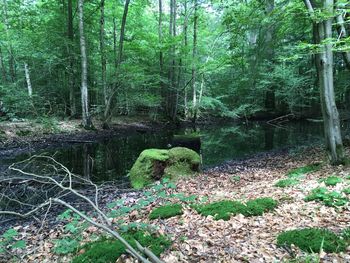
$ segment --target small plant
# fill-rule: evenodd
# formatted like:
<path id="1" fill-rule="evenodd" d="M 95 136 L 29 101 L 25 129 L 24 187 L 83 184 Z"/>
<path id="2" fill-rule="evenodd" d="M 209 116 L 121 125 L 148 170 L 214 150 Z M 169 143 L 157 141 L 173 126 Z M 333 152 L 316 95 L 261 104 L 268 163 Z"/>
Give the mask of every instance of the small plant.
<path id="1" fill-rule="evenodd" d="M 290 247 L 292 244 L 298 247 L 303 251 L 317 253 L 323 250 L 330 253 L 335 252 L 340 252 L 346 250 L 346 243 L 343 239 L 339 237 L 334 233 L 326 229 L 316 228 L 308 228 L 304 229 L 294 230 L 282 232 L 277 238 L 277 245 L 281 247 L 285 246 Z"/>
<path id="2" fill-rule="evenodd" d="M 231 182 L 239 182 L 241 179 L 241 177 L 239 176 L 231 176 L 230 178 Z"/>
<path id="3" fill-rule="evenodd" d="M 122 243 L 118 240 L 112 239 L 101 239 L 101 240 L 89 243 L 83 246 L 80 250 L 84 252 L 73 259 L 72 263 L 99 262 L 108 263 L 112 263 L 116 262 L 121 255 L 126 253 L 126 249 Z M 133 247 L 136 247 L 135 239 L 144 247 L 149 248 L 157 257 L 166 249 L 171 245 L 171 241 L 166 237 L 161 235 L 151 234 L 146 232 L 138 231 L 131 231 L 122 235 Z"/>
<path id="4" fill-rule="evenodd" d="M 18 232 L 14 229 L 8 229 L 7 231 L 3 233 L 0 237 L 0 255 L 12 250 L 13 249 L 24 249 L 26 246 L 26 242 L 23 240 L 18 240 Z"/>
<path id="5" fill-rule="evenodd" d="M 278 181 L 275 185 L 277 187 L 285 188 L 291 186 L 299 184 L 299 180 L 290 178 L 288 179 L 283 179 Z"/>
<path id="6" fill-rule="evenodd" d="M 343 181 L 340 177 L 334 176 L 330 176 L 326 178 L 327 179 L 322 180 L 325 184 L 327 186 L 335 186 L 337 184 L 342 182 Z"/>
<path id="7" fill-rule="evenodd" d="M 150 213 L 149 217 L 151 220 L 154 219 L 165 219 L 173 217 L 178 215 L 182 215 L 183 213 L 181 204 L 174 204 L 172 205 L 167 205 L 156 208 Z"/>
<path id="8" fill-rule="evenodd" d="M 313 201 L 318 201 L 322 202 L 327 206 L 334 206 L 332 207 L 342 206 L 346 205 L 348 202 L 348 198 L 344 197 L 343 194 L 335 191 L 328 191 L 328 189 L 323 187 L 319 187 L 312 190 L 311 192 L 304 200 L 308 202 Z"/>
<path id="9" fill-rule="evenodd" d="M 318 170 L 321 168 L 321 164 L 320 163 L 316 163 L 314 164 L 309 165 L 302 167 L 296 168 L 289 171 L 287 175 L 290 178 L 299 178 L 304 175 Z"/>
<path id="10" fill-rule="evenodd" d="M 350 227 L 346 228 L 342 233 L 342 237 L 349 243 L 350 243 Z"/>
<path id="11" fill-rule="evenodd" d="M 347 195 L 350 195 L 350 187 L 348 188 L 343 189 L 343 191 L 341 191 Z"/>
<path id="12" fill-rule="evenodd" d="M 204 205 L 197 205 L 193 206 L 196 211 L 204 216 L 212 215 L 216 221 L 222 219 L 226 221 L 230 219 L 231 215 L 242 214 L 245 216 L 257 216 L 261 215 L 265 212 L 269 211 L 273 209 L 277 206 L 277 202 L 270 198 L 259 198 L 257 199 L 251 200 L 244 204 L 240 202 L 236 201 L 229 200 L 225 200 Z"/>

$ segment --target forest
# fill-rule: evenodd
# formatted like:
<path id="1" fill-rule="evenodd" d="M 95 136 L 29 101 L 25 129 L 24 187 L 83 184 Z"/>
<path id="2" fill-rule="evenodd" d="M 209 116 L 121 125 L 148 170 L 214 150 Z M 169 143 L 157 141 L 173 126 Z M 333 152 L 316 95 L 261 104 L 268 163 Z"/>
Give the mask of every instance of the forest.
<path id="1" fill-rule="evenodd" d="M 350 262 L 350 1 L 344 0 L 0 0 L 0 262 L 153 262 Z"/>

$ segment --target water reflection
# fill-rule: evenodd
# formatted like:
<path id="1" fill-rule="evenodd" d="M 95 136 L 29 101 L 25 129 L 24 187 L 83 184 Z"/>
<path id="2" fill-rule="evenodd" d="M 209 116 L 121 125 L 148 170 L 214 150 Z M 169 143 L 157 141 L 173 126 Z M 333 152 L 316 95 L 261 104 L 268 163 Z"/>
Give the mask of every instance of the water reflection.
<path id="1" fill-rule="evenodd" d="M 259 123 L 240 124 L 220 126 L 212 126 L 197 128 L 195 133 L 199 133 L 201 137 L 201 150 L 204 166 L 210 166 L 217 165 L 227 160 L 245 157 L 257 153 L 285 147 L 303 145 L 316 142 L 322 140 L 322 124 L 306 122 L 298 122 L 294 123 L 289 123 L 281 128 Z M 172 141 L 175 134 L 193 133 L 193 129 L 182 129 L 180 130 L 164 130 L 155 132 L 139 133 L 133 133 L 89 144 L 72 145 L 47 151 L 49 155 L 54 155 L 55 159 L 65 165 L 75 173 L 80 174 L 94 181 L 98 181 L 121 180 L 125 182 L 125 177 L 136 159 L 142 150 L 149 148 L 166 148 Z M 0 161 L 0 166 L 27 158 L 29 154 L 27 154 Z"/>

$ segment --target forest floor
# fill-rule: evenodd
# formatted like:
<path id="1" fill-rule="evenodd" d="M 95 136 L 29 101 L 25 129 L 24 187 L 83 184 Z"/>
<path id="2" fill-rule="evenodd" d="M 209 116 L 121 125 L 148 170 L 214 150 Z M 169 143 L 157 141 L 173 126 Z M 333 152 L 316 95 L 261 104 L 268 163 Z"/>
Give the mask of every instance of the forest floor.
<path id="1" fill-rule="evenodd" d="M 193 178 L 184 179 L 176 183 L 176 188 L 166 190 L 166 194 L 181 194 L 192 196 L 197 200 L 205 199 L 209 202 L 226 199 L 235 200 L 244 200 L 262 197 L 270 197 L 278 201 L 278 205 L 276 209 L 261 216 L 247 217 L 240 215 L 231 216 L 228 221 L 216 220 L 211 216 L 202 216 L 190 207 L 190 203 L 183 201 L 184 211 L 183 215 L 165 219 L 150 220 L 148 217 L 153 208 L 166 201 L 160 198 L 143 208 L 124 215 L 119 218 L 127 222 L 145 223 L 157 227 L 159 232 L 170 236 L 173 242 L 171 248 L 162 254 L 161 258 L 166 262 L 314 262 L 306 260 L 306 255 L 297 248 L 287 250 L 276 245 L 277 235 L 283 231 L 293 229 L 313 227 L 324 227 L 338 234 L 350 225 L 350 216 L 349 204 L 338 207 L 330 207 L 314 201 L 308 203 L 303 199 L 316 187 L 325 186 L 321 180 L 331 175 L 336 175 L 343 178 L 342 182 L 332 186 L 326 186 L 330 190 L 341 191 L 349 186 L 350 181 L 346 179 L 350 173 L 350 166 L 331 166 L 327 164 L 324 151 L 318 147 L 312 147 L 299 151 L 295 151 L 261 154 L 251 158 L 239 161 L 232 161 L 210 169 Z M 29 241 L 25 255 L 21 262 L 70 262 L 71 255 L 59 256 L 54 253 L 55 240 L 62 238 L 68 235 L 65 231 L 63 224 L 54 228 L 45 226 L 38 231 L 37 226 L 17 226 L 19 232 L 24 232 Z M 315 163 L 322 162 L 322 166 L 319 170 L 308 173 L 301 177 L 299 184 L 283 188 L 276 187 L 275 183 L 281 179 L 285 179 L 288 172 L 292 169 Z M 320 252 L 318 256 L 321 262 L 350 262 L 350 248 L 345 252 L 336 254 Z M 126 193 L 121 196 L 123 205 L 131 207 L 144 197 L 142 192 Z M 88 227 L 82 235 L 84 240 L 88 241 L 95 234 L 100 232 L 94 227 Z M 124 257 L 120 262 L 133 262 L 131 258 Z M 112 200 L 113 196 L 107 195 L 108 200 Z M 293 258 L 300 258 L 296 261 L 288 261 Z M 180 202 L 178 199 L 171 202 Z M 350 154 L 349 148 L 346 154 Z"/>

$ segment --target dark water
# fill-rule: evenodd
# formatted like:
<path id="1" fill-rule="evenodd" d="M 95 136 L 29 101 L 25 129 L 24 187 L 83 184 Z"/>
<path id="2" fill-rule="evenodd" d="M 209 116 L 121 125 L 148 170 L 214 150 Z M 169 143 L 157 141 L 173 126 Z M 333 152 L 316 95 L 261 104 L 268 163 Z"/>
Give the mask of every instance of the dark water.
<path id="1" fill-rule="evenodd" d="M 197 128 L 196 132 L 201 135 L 203 164 L 205 167 L 218 165 L 224 161 L 246 157 L 257 153 L 294 146 L 298 146 L 321 142 L 323 134 L 322 123 L 302 122 L 289 123 L 281 127 L 276 127 L 264 124 L 252 122 L 246 125 L 244 124 L 235 124 L 220 126 L 212 126 Z M 88 177 L 94 181 L 101 181 L 120 180 L 125 181 L 125 176 L 142 150 L 149 148 L 167 148 L 172 139 L 175 134 L 181 134 L 190 133 L 194 131 L 193 129 L 183 129 L 179 130 L 166 130 L 154 132 L 139 133 L 135 132 L 119 137 L 110 138 L 105 140 L 87 144 L 76 144 L 54 149 L 46 150 L 44 152 L 52 156 L 75 173 Z M 19 155 L 0 160 L 0 166 L 4 167 L 16 161 L 23 160 L 32 154 L 38 154 L 43 151 L 37 151 L 35 153 Z"/>

